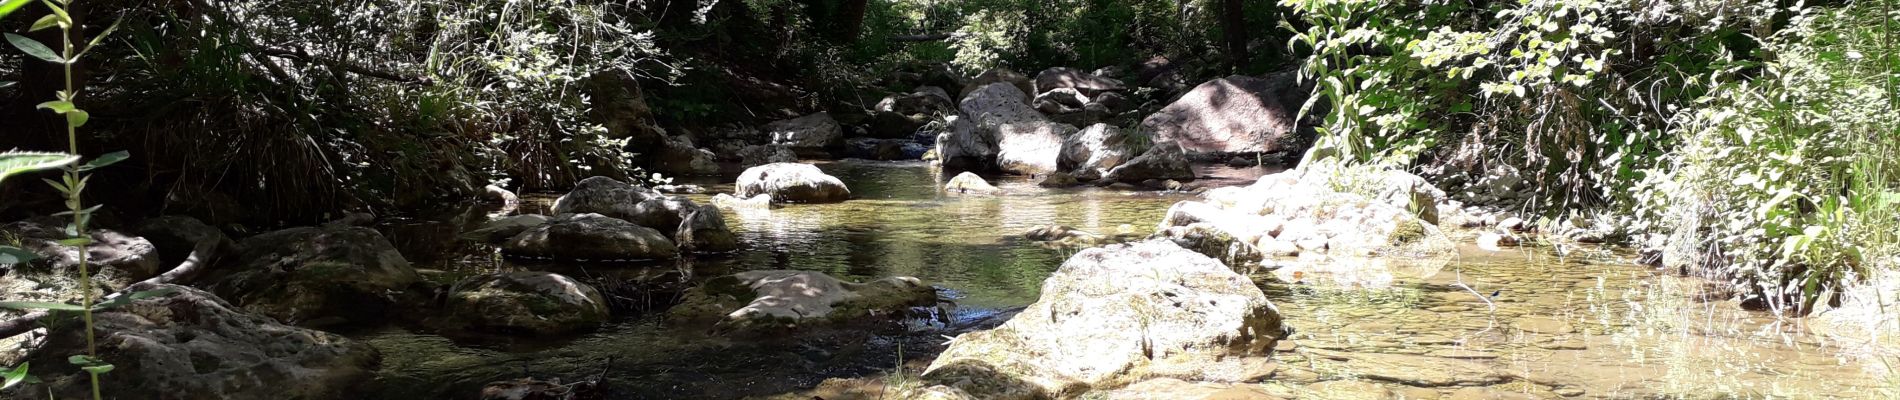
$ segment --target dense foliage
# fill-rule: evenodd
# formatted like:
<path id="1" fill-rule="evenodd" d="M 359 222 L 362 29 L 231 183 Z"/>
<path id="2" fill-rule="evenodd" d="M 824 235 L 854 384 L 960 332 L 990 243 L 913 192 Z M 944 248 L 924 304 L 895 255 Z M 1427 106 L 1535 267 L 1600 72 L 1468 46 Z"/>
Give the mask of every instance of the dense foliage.
<path id="1" fill-rule="evenodd" d="M 1826 294 L 1829 284 L 1865 274 L 1868 263 L 1888 263 L 1896 242 L 1884 228 L 1894 223 L 1896 163 L 1891 156 L 1900 138 L 1895 88 L 1900 59 L 1893 51 L 1894 10 L 1879 1 L 1812 7 L 1764 2 L 1617 3 L 1588 0 L 1530 0 L 1511 2 L 1394 2 L 1351 0 L 1287 0 L 1280 3 L 1298 10 L 1305 26 L 1292 45 L 1311 52 L 1302 74 L 1321 83 L 1314 100 L 1332 102 L 1319 144 L 1308 160 L 1336 159 L 1365 164 L 1418 167 L 1472 193 L 1524 179 L 1535 195 L 1516 199 L 1475 196 L 1561 220 L 1600 212 L 1635 216 L 1596 220 L 1618 224 L 1619 234 L 1656 234 L 1647 244 L 1671 246 L 1667 263 L 1732 281 L 1755 304 L 1798 310 Z"/>

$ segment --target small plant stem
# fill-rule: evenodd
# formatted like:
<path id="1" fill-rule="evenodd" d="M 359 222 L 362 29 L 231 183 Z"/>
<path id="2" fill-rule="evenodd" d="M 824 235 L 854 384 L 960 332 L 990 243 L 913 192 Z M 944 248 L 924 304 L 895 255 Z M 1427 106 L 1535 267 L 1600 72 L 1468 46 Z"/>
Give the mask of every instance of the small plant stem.
<path id="1" fill-rule="evenodd" d="M 89 360 L 97 360 L 96 341 L 94 330 L 94 318 L 92 310 L 94 296 L 89 268 L 89 255 L 86 247 L 91 244 L 82 241 L 78 250 L 79 275 L 80 289 L 82 293 L 81 305 L 86 335 L 87 346 L 86 353 Z M 66 168 L 69 185 L 66 192 L 69 209 L 72 213 L 74 233 L 76 238 L 89 238 L 81 193 L 83 180 L 78 165 L 73 165 Z M 77 93 L 73 80 L 73 64 L 76 53 L 71 39 L 72 29 L 70 25 L 61 27 L 64 81 L 65 90 L 62 101 L 71 102 L 77 99 Z M 68 118 L 67 125 L 69 152 L 76 155 L 80 154 L 77 143 L 76 125 Z M 87 370 L 93 398 L 97 400 L 103 399 L 98 374 Z M 71 5 L 70 1 L 61 1 L 65 5 Z"/>

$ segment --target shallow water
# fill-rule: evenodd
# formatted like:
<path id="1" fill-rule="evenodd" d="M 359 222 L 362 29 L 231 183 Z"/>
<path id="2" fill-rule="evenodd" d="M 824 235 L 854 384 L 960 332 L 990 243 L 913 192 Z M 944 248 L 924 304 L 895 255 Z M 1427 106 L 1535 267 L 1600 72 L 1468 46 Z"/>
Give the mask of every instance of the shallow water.
<path id="1" fill-rule="evenodd" d="M 911 275 L 931 281 L 956 303 L 947 313 L 950 327 L 1035 301 L 1042 280 L 1073 251 L 1020 239 L 1022 232 L 1054 223 L 1106 235 L 1150 233 L 1170 204 L 1195 197 L 1184 193 L 1138 192 L 1092 188 L 1044 189 L 1023 178 L 990 178 L 1006 196 L 946 195 L 936 189 L 947 179 L 925 164 L 846 161 L 820 165 L 854 190 L 854 201 L 725 214 L 744 247 L 734 254 L 655 264 L 546 264 L 502 260 L 490 248 L 443 245 L 434 240 L 397 241 L 436 280 L 497 270 L 547 269 L 584 278 L 611 295 L 617 320 L 592 333 L 570 338 L 448 338 L 417 329 L 394 327 L 355 334 L 384 352 L 385 362 L 372 392 L 376 398 L 471 398 L 485 382 L 523 377 L 604 377 L 616 398 L 732 398 L 781 395 L 808 400 L 809 389 L 832 377 L 858 381 L 859 392 L 826 392 L 826 398 L 875 397 L 898 364 L 908 372 L 937 351 L 953 328 L 927 323 L 810 331 L 789 338 L 733 338 L 665 325 L 656 315 L 698 279 L 742 270 L 793 269 L 820 271 L 851 280 Z M 1850 353 L 1786 320 L 1738 310 L 1732 302 L 1695 300 L 1701 283 L 1618 261 L 1562 259 L 1541 248 L 1497 253 L 1469 250 L 1442 269 L 1392 275 L 1374 289 L 1330 279 L 1286 283 L 1265 272 L 1255 278 L 1298 331 L 1282 353 L 1280 373 L 1263 387 L 1285 397 L 1328 398 L 1339 394 L 1314 392 L 1307 384 L 1329 380 L 1356 380 L 1410 396 L 1457 394 L 1463 385 L 1527 397 L 1660 398 L 1875 398 L 1891 387 L 1876 358 Z M 1196 186 L 1241 185 L 1268 170 L 1206 167 Z M 420 222 L 392 227 L 399 231 L 453 231 L 442 223 Z M 705 182 L 710 194 L 690 196 L 700 202 L 731 187 L 729 178 Z M 520 212 L 544 210 L 551 197 L 530 195 Z"/>

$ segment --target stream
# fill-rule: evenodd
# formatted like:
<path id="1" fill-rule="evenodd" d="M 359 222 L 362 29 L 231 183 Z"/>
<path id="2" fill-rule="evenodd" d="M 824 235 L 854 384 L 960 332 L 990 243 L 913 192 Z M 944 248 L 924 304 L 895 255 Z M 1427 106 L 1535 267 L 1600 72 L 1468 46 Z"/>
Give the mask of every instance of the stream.
<path id="1" fill-rule="evenodd" d="M 1074 251 L 1020 238 L 1029 229 L 1054 224 L 1106 235 L 1146 236 L 1174 202 L 1196 198 L 1193 194 L 1084 188 L 1047 189 L 1019 176 L 990 178 L 1007 195 L 950 195 L 938 190 L 947 178 L 925 163 L 846 160 L 818 165 L 850 186 L 855 199 L 839 204 L 791 205 L 767 211 L 722 210 L 743 248 L 735 253 L 660 263 L 566 264 L 503 259 L 491 247 L 454 242 L 455 233 L 496 210 L 481 208 L 385 225 L 383 229 L 432 281 L 446 284 L 467 275 L 512 270 L 547 270 L 575 276 L 600 288 L 613 304 L 616 319 L 590 333 L 558 338 L 450 337 L 406 325 L 348 333 L 384 353 L 377 380 L 369 388 L 372 399 L 473 398 L 485 383 L 524 377 L 603 378 L 613 398 L 656 399 L 712 398 L 879 398 L 884 384 L 915 373 L 951 336 L 1036 300 L 1042 280 Z M 1702 298 L 1707 283 L 1628 263 L 1629 255 L 1601 249 L 1559 252 L 1543 246 L 1488 252 L 1466 245 L 1457 258 L 1441 268 L 1401 271 L 1367 285 L 1349 279 L 1305 279 L 1260 272 L 1253 277 L 1297 332 L 1277 349 L 1278 371 L 1263 387 L 1279 396 L 1306 398 L 1480 396 L 1475 398 L 1876 398 L 1895 387 L 1881 359 L 1899 359 L 1808 332 L 1800 320 L 1741 310 L 1733 301 Z M 740 338 L 667 325 L 661 315 L 682 291 L 706 277 L 759 269 L 813 270 L 854 281 L 912 275 L 933 283 L 948 302 L 936 316 L 877 326 L 806 330 L 788 337 Z M 1245 185 L 1270 170 L 1206 166 L 1194 186 Z M 731 192 L 732 176 L 697 181 L 708 193 L 688 196 L 704 205 L 714 193 Z M 556 195 L 524 195 L 519 212 L 544 212 Z"/>

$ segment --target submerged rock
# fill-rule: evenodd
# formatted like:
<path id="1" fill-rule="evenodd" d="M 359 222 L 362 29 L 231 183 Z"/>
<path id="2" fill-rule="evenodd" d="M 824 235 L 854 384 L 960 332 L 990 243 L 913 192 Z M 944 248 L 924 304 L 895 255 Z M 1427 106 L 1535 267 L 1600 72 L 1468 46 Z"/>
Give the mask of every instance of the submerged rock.
<path id="1" fill-rule="evenodd" d="M 370 379 L 380 357 L 371 347 L 336 334 L 284 325 L 269 317 L 241 310 L 207 292 L 185 286 L 141 284 L 128 289 L 136 291 L 167 291 L 167 295 L 139 300 L 93 314 L 100 356 L 115 368 L 101 379 L 113 397 L 132 399 L 202 398 L 209 399 L 314 399 L 353 398 L 353 390 Z M 52 329 L 45 344 L 27 358 L 32 374 L 44 380 L 42 384 L 28 384 L 0 394 L 4 398 L 45 398 L 49 389 L 60 398 L 89 398 L 91 391 L 88 376 L 66 360 L 70 355 L 84 353 L 87 336 L 79 324 L 63 324 Z"/>
<path id="2" fill-rule="evenodd" d="M 738 249 L 738 241 L 725 222 L 722 213 L 713 205 L 703 205 L 695 208 L 682 219 L 674 235 L 675 242 L 683 251 L 707 253 L 729 252 Z"/>
<path id="3" fill-rule="evenodd" d="M 722 193 L 714 196 L 711 200 L 712 204 L 716 206 L 739 210 L 770 210 L 772 197 L 768 194 L 761 194 L 748 198 L 742 198 L 728 194 Z"/>
<path id="4" fill-rule="evenodd" d="M 659 231 L 622 220 L 597 214 L 564 214 L 557 216 L 546 224 L 529 229 L 508 240 L 502 247 L 503 253 L 515 256 L 569 260 L 600 261 L 666 259 L 676 258 L 678 254 L 677 246 Z"/>
<path id="5" fill-rule="evenodd" d="M 287 323 L 303 326 L 324 326 L 342 323 L 358 324 L 378 321 L 383 315 L 383 310 L 396 303 L 395 295 L 403 292 L 420 278 L 412 266 L 384 236 L 371 228 L 333 225 L 291 228 L 258 235 L 239 241 L 240 253 L 208 272 L 203 281 L 208 289 L 249 311 L 260 313 Z"/>
<path id="6" fill-rule="evenodd" d="M 851 195 L 850 190 L 838 179 L 826 174 L 815 165 L 796 163 L 775 163 L 749 168 L 739 176 L 735 185 L 735 195 L 742 198 L 748 198 L 762 194 L 770 195 L 775 202 L 802 203 L 822 203 L 841 202 L 849 199 Z"/>
<path id="7" fill-rule="evenodd" d="M 764 126 L 762 130 L 769 136 L 771 144 L 785 147 L 801 155 L 814 156 L 828 155 L 829 150 L 844 145 L 841 125 L 827 112 L 820 112 L 801 117 L 773 122 Z"/>
<path id="8" fill-rule="evenodd" d="M 1325 181 L 1335 175 L 1292 170 L 1263 177 L 1251 186 L 1214 189 L 1206 193 L 1207 204 L 1184 202 L 1171 209 L 1157 234 L 1179 240 L 1190 239 L 1198 231 L 1203 238 L 1215 238 L 1215 246 L 1203 240 L 1195 248 L 1216 257 L 1230 257 L 1229 262 L 1256 261 L 1263 255 L 1281 256 L 1306 255 L 1365 257 L 1395 257 L 1412 261 L 1439 263 L 1455 252 L 1455 244 L 1435 225 L 1419 217 L 1420 212 L 1357 194 L 1334 191 Z"/>
<path id="9" fill-rule="evenodd" d="M 565 384 L 559 379 L 546 380 L 531 378 L 521 378 L 513 380 L 491 382 L 485 385 L 480 393 L 480 400 L 567 400 L 604 399 L 608 397 L 604 388 L 595 381 L 581 381 Z"/>
<path id="10" fill-rule="evenodd" d="M 668 318 L 678 323 L 714 322 L 724 328 L 742 331 L 752 331 L 785 328 L 821 322 L 846 322 L 872 316 L 898 315 L 911 307 L 933 306 L 937 300 L 935 289 L 913 277 L 893 277 L 862 284 L 845 282 L 819 272 L 783 270 L 746 271 L 714 278 L 687 293 L 682 303 L 669 310 Z"/>
<path id="11" fill-rule="evenodd" d="M 554 215 L 565 214 L 594 213 L 625 220 L 636 220 L 639 214 L 635 208 L 639 203 L 662 195 L 645 187 L 628 184 L 608 177 L 595 176 L 581 180 L 573 190 L 557 199 L 550 210 Z"/>
<path id="12" fill-rule="evenodd" d="M 1126 379 L 1170 377 L 1194 381 L 1238 381 L 1257 378 L 1258 362 L 1286 332 L 1276 309 L 1252 282 L 1212 259 L 1162 240 L 1081 250 L 1043 283 L 1041 298 L 1001 327 L 957 336 L 923 374 L 924 392 L 951 394 L 950 398 L 1011 399 L 1069 398 L 1100 386 L 1113 386 Z"/>
<path id="13" fill-rule="evenodd" d="M 493 332 L 535 335 L 557 335 L 590 328 L 606 320 L 608 316 L 607 303 L 596 289 L 566 276 L 547 272 L 521 271 L 517 272 L 477 275 L 465 279 L 450 287 L 445 306 L 451 324 L 469 329 Z"/>
<path id="14" fill-rule="evenodd" d="M 971 172 L 961 172 L 944 185 L 945 192 L 956 193 L 993 194 L 997 194 L 1002 192 L 1002 190 L 992 185 L 981 177 Z"/>
<path id="15" fill-rule="evenodd" d="M 1096 242 L 1103 238 L 1099 235 L 1067 226 L 1055 225 L 1048 225 L 1032 229 L 1024 234 L 1024 238 L 1032 241 L 1053 242 L 1070 242 L 1080 244 L 1088 244 Z"/>

